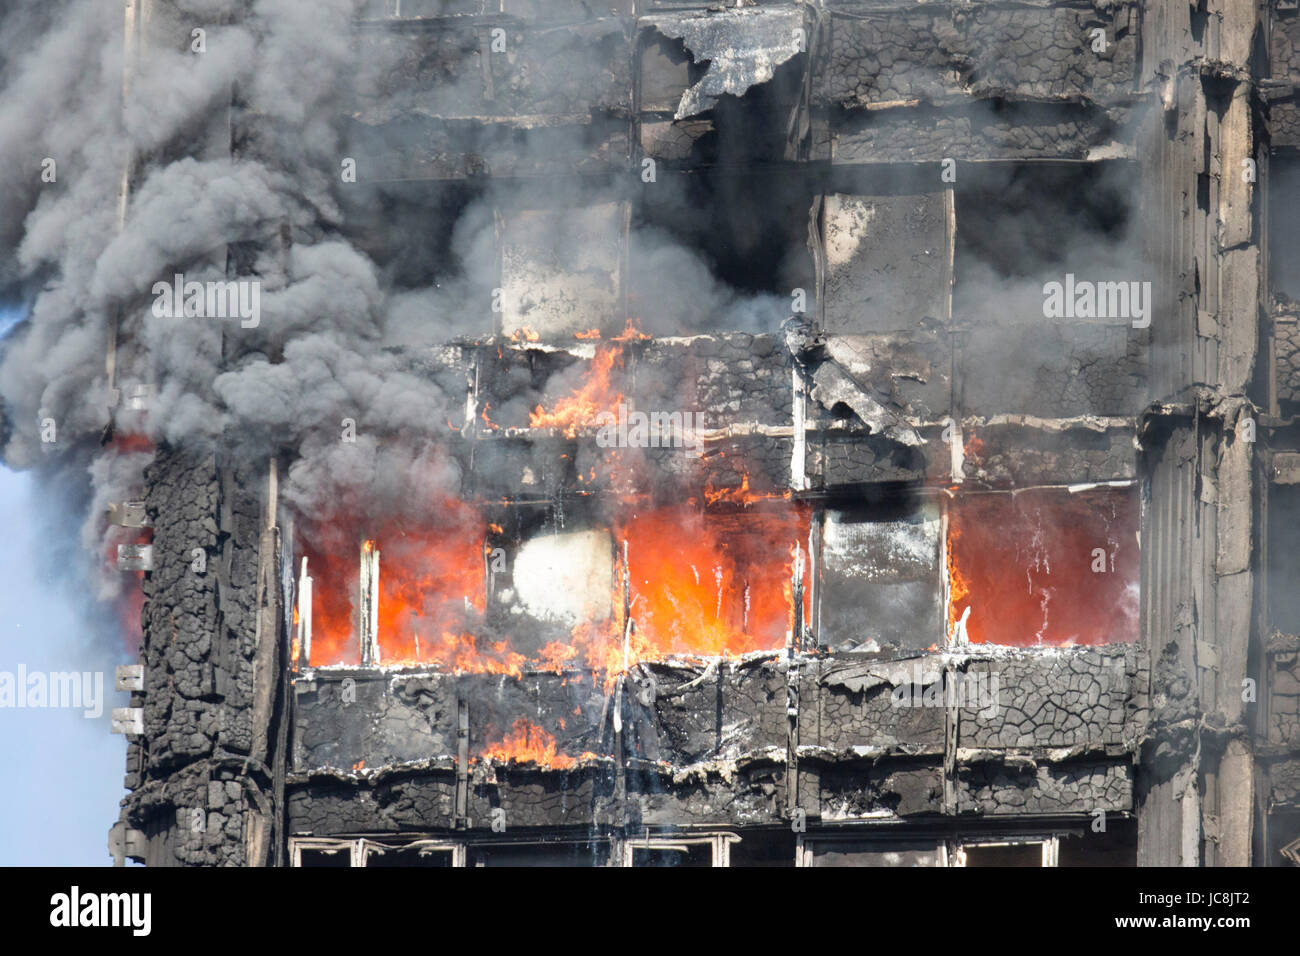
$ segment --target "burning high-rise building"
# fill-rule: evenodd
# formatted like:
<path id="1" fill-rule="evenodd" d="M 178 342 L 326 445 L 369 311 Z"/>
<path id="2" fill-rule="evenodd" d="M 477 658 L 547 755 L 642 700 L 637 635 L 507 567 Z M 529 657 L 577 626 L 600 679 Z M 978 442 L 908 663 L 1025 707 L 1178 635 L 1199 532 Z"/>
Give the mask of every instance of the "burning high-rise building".
<path id="1" fill-rule="evenodd" d="M 116 104 L 91 132 L 121 148 L 66 147 L 86 178 L 52 200 L 27 192 L 22 282 L 45 281 L 0 367 L 12 463 L 38 463 L 43 422 L 55 421 L 94 482 L 87 538 L 106 567 L 102 588 L 139 636 L 139 665 L 120 670 L 129 793 L 109 839 L 114 855 L 157 865 L 393 866 L 1277 865 L 1300 862 L 1300 613 L 1291 583 L 1300 474 L 1297 233 L 1286 212 L 1300 190 L 1300 22 L 1293 4 L 1074 2 L 676 2 L 672 0 L 124 0 L 122 11 L 79 14 L 115 31 L 87 105 Z M 48 46 L 66 36 L 43 22 L 27 27 Z M 88 235 L 55 242 L 77 213 Z"/>

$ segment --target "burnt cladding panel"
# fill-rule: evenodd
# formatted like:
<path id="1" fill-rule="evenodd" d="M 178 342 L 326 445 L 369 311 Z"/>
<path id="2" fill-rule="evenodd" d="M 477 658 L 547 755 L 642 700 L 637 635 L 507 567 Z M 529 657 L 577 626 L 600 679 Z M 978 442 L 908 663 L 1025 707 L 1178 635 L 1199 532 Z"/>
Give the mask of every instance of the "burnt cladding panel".
<path id="1" fill-rule="evenodd" d="M 825 330 L 834 333 L 852 333 L 913 330 L 926 318 L 946 320 L 950 304 L 951 260 L 949 198 L 943 191 L 925 193 L 872 195 L 833 193 L 825 197 L 821 220 L 822 242 L 826 264 L 824 303 Z"/>

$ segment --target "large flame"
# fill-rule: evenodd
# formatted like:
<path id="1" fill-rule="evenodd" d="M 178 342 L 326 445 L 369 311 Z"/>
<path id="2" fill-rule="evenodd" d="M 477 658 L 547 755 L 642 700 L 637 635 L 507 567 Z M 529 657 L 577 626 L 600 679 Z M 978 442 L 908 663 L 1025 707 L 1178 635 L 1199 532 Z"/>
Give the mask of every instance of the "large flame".
<path id="1" fill-rule="evenodd" d="M 793 507 L 743 513 L 707 514 L 686 506 L 638 512 L 619 529 L 620 538 L 628 541 L 628 569 L 631 587 L 634 635 L 630 643 L 632 660 L 662 657 L 668 654 L 713 656 L 779 649 L 785 645 L 790 614 L 791 545 L 807 538 L 809 515 L 807 508 Z"/>
<path id="2" fill-rule="evenodd" d="M 378 625 L 382 664 L 438 663 L 451 669 L 518 673 L 524 658 L 504 647 L 476 640 L 473 632 L 485 609 L 484 538 L 486 527 L 475 508 L 454 498 L 440 502 L 440 520 L 415 530 L 393 520 L 372 534 L 381 555 Z M 300 530 L 301 551 L 308 559 L 308 572 L 317 583 L 313 595 L 311 665 L 360 663 L 356 610 L 358 583 L 357 533 L 345 523 L 322 522 Z"/>
<path id="3" fill-rule="evenodd" d="M 486 568 L 492 553 L 485 543 L 491 527 L 471 504 L 448 500 L 440 524 L 415 533 L 392 523 L 373 537 L 382 557 L 378 609 L 380 662 L 385 665 L 432 664 L 452 671 L 521 674 L 524 667 L 559 671 L 582 666 L 610 677 L 636 661 L 673 655 L 714 656 L 783 648 L 790 629 L 792 546 L 808 537 L 809 512 L 805 507 L 780 504 L 741 513 L 710 514 L 688 505 L 639 510 L 613 528 L 616 540 L 626 544 L 627 564 L 617 561 L 609 600 L 611 613 L 578 624 L 567 642 L 554 641 L 527 655 L 485 626 Z M 310 665 L 360 663 L 357 616 L 358 554 L 355 538 L 334 528 L 326 537 L 334 546 L 302 545 L 314 586 Z M 631 601 L 630 617 L 624 614 L 625 597 Z"/>
<path id="4" fill-rule="evenodd" d="M 595 425 L 597 416 L 604 412 L 614 414 L 624 399 L 623 393 L 617 391 L 612 381 L 614 370 L 623 365 L 623 348 L 618 345 L 601 346 L 597 350 L 588 373 L 583 382 L 572 394 L 559 400 L 549 412 L 539 404 L 530 415 L 530 426 L 534 428 L 560 428 L 569 439 L 575 437 L 579 429 Z"/>
<path id="5" fill-rule="evenodd" d="M 489 743 L 480 753 L 481 758 L 499 761 L 531 762 L 554 769 L 565 769 L 575 766 L 580 759 L 593 758 L 596 754 L 584 752 L 579 759 L 557 752 L 556 738 L 537 725 L 522 717 L 515 720 L 510 731 L 499 741 Z"/>
<path id="6" fill-rule="evenodd" d="M 1023 646 L 1054 645 L 1087 645 L 1136 641 L 1138 630 L 1138 503 L 1132 490 L 1106 489 L 1073 494 L 1049 491 L 964 496 L 953 502 L 948 514 L 949 634 L 965 616 L 966 635 L 971 642 Z"/>

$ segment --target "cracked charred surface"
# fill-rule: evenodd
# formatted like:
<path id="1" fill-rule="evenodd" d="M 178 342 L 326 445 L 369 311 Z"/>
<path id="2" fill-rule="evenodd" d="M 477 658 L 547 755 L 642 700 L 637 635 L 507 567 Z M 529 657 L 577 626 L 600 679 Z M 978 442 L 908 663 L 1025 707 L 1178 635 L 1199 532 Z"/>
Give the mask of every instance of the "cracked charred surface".
<path id="1" fill-rule="evenodd" d="M 1280 402 L 1284 402 L 1293 408 L 1300 403 L 1300 304 L 1288 300 L 1275 303 L 1272 317 L 1277 381 L 1277 396 Z"/>
<path id="2" fill-rule="evenodd" d="M 1269 743 L 1287 746 L 1294 750 L 1300 749 L 1300 636 L 1278 634 L 1272 637 L 1266 647 L 1270 662 L 1271 678 L 1268 683 L 1269 689 L 1267 738 Z"/>
<path id="3" fill-rule="evenodd" d="M 1135 415 L 1143 407 L 1146 387 L 1147 347 L 1144 334 L 1127 326 L 1039 321 L 1029 328 L 1009 323 L 997 326 L 982 324 L 967 332 L 958 360 L 961 373 L 962 410 L 974 414 L 1025 413 L 1047 418 L 1080 415 Z M 1006 362 L 1009 354 L 1018 357 L 1014 363 Z M 997 369 L 997 375 L 980 371 Z"/>
<path id="4" fill-rule="evenodd" d="M 973 487 L 1010 488 L 1062 482 L 1072 484 L 1133 480 L 1137 478 L 1137 464 L 1134 452 L 1134 426 L 1130 421 L 1110 419 L 1075 424 L 1069 428 L 1037 429 L 1012 423 L 995 424 L 979 419 L 969 419 L 981 444 L 978 452 L 969 449 L 963 464 L 963 474 Z"/>
<path id="5" fill-rule="evenodd" d="M 847 108 L 869 108 L 906 101 L 936 103 L 962 96 L 1110 100 L 1124 95 L 1134 86 L 1137 56 L 1136 4 L 1078 3 L 1046 6 L 984 4 L 974 7 L 939 5 L 883 9 L 876 5 L 839 6 L 831 12 L 829 62 L 822 76 L 821 94 L 827 102 Z M 1093 50 L 1094 29 L 1105 31 L 1105 51 Z"/>
<path id="6" fill-rule="evenodd" d="M 1103 159 L 1130 155 L 1136 111 L 1126 106 L 1099 107 L 1088 104 L 1053 104 L 1007 101 L 994 110 L 983 104 L 941 107 L 922 106 L 880 111 L 863 111 L 838 118 L 834 127 L 814 131 L 813 154 L 839 165 L 883 163 L 938 162 L 947 157 L 960 156 L 966 161 L 1051 158 L 1066 159 Z"/>
<path id="7" fill-rule="evenodd" d="M 792 809 L 786 798 L 789 661 L 758 654 L 736 661 L 642 663 L 611 694 L 579 674 L 526 674 L 522 678 L 320 670 L 299 681 L 293 771 L 289 778 L 291 831 L 317 834 L 450 828 L 454 827 L 456 697 L 470 702 L 470 755 L 519 716 L 553 730 L 559 767 L 470 757 L 470 818 L 481 822 L 499 807 L 513 826 L 742 824 L 777 823 Z M 1039 813 L 1131 809 L 1131 749 L 1144 715 L 1138 651 L 1130 646 L 1038 654 L 1000 649 L 931 655 L 863 655 L 798 659 L 798 805 L 812 818 L 847 820 L 880 815 Z M 922 671 L 921 680 L 1000 681 L 996 700 L 907 705 L 898 702 Z M 951 765 L 955 802 L 944 802 L 945 765 Z M 619 804 L 615 782 L 622 765 L 627 797 Z M 344 678 L 356 681 L 351 701 L 340 691 Z M 957 727 L 951 746 L 945 744 L 948 722 Z M 621 737 L 612 723 L 615 708 L 621 715 Z M 1025 796 L 1026 774 L 1037 793 Z"/>
<path id="8" fill-rule="evenodd" d="M 266 849 L 259 836 L 270 815 L 271 774 L 263 762 L 271 715 L 258 711 L 254 697 L 258 555 L 260 506 L 245 477 L 219 467 L 212 458 L 161 450 L 147 472 L 146 508 L 154 526 L 154 569 L 145 579 L 143 663 L 146 689 L 133 695 L 132 704 L 143 708 L 145 734 L 129 752 L 127 783 L 133 790 L 124 801 L 124 818 L 149 837 L 151 861 L 207 865 L 247 865 Z M 202 549 L 204 571 L 195 571 L 195 549 Z"/>
<path id="9" fill-rule="evenodd" d="M 1127 764 L 1082 761 L 1066 766 L 1048 766 L 1004 764 L 987 764 L 960 769 L 959 808 L 961 813 L 975 812 L 987 815 L 1094 811 L 1117 812 L 1132 809 L 1133 767 Z"/>

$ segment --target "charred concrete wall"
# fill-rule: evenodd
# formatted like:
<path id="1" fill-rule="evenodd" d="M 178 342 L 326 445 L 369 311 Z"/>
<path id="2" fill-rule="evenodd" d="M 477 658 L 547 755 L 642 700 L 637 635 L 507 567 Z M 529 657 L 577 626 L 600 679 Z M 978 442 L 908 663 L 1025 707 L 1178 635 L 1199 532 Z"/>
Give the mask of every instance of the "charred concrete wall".
<path id="1" fill-rule="evenodd" d="M 1134 810 L 1131 749 L 1144 721 L 1144 680 L 1136 647 L 1042 653 L 995 650 L 962 654 L 809 658 L 756 657 L 739 663 L 637 665 L 611 695 L 578 674 L 531 674 L 520 677 L 318 670 L 296 682 L 293 773 L 289 777 L 289 832 L 326 836 L 358 832 L 483 830 L 501 808 L 510 826 L 547 827 L 615 825 L 673 827 L 780 825 L 800 810 L 809 821 L 835 822 L 975 815 L 1091 813 L 1099 809 L 1122 815 Z M 458 819 L 455 800 L 458 705 L 468 708 L 466 753 L 475 754 L 519 718 L 555 732 L 551 770 L 476 757 L 468 770 L 468 810 Z"/>
<path id="2" fill-rule="evenodd" d="M 146 510 L 153 524 L 152 567 L 145 580 L 143 667 L 145 688 L 132 694 L 131 707 L 142 710 L 143 733 L 130 739 L 122 821 L 142 834 L 146 848 L 140 859 L 150 865 L 264 865 L 274 859 L 276 733 L 283 715 L 278 702 L 283 662 L 277 648 L 283 633 L 266 618 L 267 604 L 278 602 L 278 573 L 267 574 L 262 563 L 279 559 L 264 539 L 265 477 L 220 466 L 213 457 L 162 449 L 147 472 Z"/>

